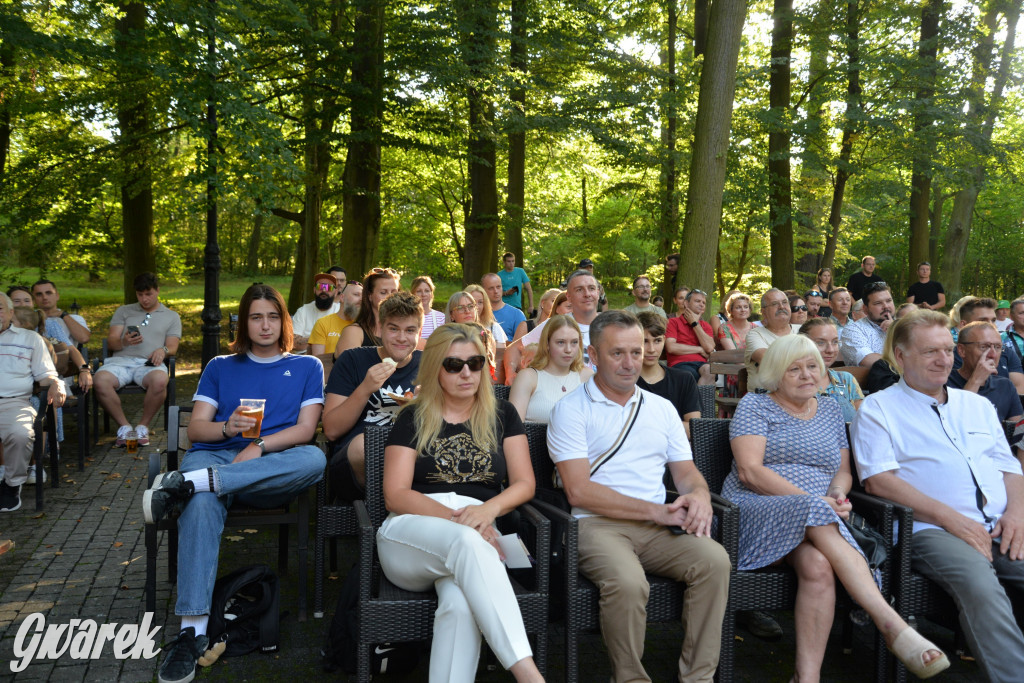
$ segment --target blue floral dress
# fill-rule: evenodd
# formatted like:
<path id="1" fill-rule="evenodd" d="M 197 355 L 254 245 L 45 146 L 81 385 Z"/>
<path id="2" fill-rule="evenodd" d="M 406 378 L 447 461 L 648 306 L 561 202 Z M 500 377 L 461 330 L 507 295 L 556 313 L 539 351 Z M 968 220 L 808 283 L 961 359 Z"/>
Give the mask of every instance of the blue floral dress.
<path id="1" fill-rule="evenodd" d="M 770 565 L 786 556 L 804 540 L 806 527 L 836 524 L 844 538 L 864 555 L 835 511 L 822 499 L 841 464 L 840 450 L 848 447 L 843 417 L 838 403 L 831 397 L 819 395 L 817 411 L 812 418 L 805 420 L 791 416 L 766 394 L 748 393 L 740 400 L 730 427 L 730 438 L 746 435 L 757 435 L 767 437 L 764 465 L 808 493 L 799 495 L 772 496 L 755 493 L 740 483 L 735 462 L 723 485 L 722 495 L 740 507 L 739 570 L 752 570 Z"/>

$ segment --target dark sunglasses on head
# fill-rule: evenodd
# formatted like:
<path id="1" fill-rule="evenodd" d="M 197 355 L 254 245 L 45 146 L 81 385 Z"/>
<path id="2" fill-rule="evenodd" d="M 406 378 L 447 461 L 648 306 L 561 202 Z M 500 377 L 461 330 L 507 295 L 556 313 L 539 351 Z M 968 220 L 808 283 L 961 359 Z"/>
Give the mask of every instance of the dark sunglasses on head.
<path id="1" fill-rule="evenodd" d="M 447 373 L 452 374 L 457 374 L 461 372 L 464 366 L 469 366 L 470 372 L 477 372 L 481 371 L 486 361 L 485 357 L 481 355 L 477 355 L 464 360 L 456 357 L 447 357 L 442 362 L 442 366 Z"/>
<path id="2" fill-rule="evenodd" d="M 867 295 L 878 291 L 888 290 L 889 289 L 888 285 L 884 282 L 874 282 L 865 286 L 862 291 L 862 298 Z"/>
<path id="3" fill-rule="evenodd" d="M 693 289 L 684 297 L 688 300 L 694 295 L 701 295 L 707 297 L 706 292 L 698 289 Z"/>

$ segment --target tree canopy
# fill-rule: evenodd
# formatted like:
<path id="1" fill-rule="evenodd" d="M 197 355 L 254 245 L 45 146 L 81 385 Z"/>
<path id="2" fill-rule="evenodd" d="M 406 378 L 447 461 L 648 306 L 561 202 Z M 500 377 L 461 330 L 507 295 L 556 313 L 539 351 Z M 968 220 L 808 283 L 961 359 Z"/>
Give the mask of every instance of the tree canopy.
<path id="1" fill-rule="evenodd" d="M 222 268 L 233 273 L 294 274 L 293 284 L 336 262 L 359 274 L 372 265 L 388 265 L 408 274 L 467 281 L 498 267 L 500 254 L 510 248 L 540 287 L 559 283 L 581 258 L 593 258 L 606 288 L 626 287 L 641 272 L 660 283 L 664 255 L 683 249 L 678 282 L 723 292 L 736 286 L 753 294 L 775 283 L 806 287 L 819 267 L 834 267 L 837 282 L 857 269 L 860 256 L 871 253 L 894 290 L 905 289 L 917 260 L 929 259 L 953 302 L 964 291 L 1010 298 L 1023 290 L 1017 249 L 1024 222 L 1024 127 L 1018 21 L 1022 0 L 966 0 L 959 2 L 664 0 L 658 3 L 512 0 L 461 0 L 445 3 L 368 0 L 27 2 L 0 9 L 0 250 L 8 267 L 82 271 L 103 280 L 154 266 L 165 278 L 181 280 L 202 272 L 209 180 L 216 192 Z M 216 138 L 206 108 L 216 108 Z"/>

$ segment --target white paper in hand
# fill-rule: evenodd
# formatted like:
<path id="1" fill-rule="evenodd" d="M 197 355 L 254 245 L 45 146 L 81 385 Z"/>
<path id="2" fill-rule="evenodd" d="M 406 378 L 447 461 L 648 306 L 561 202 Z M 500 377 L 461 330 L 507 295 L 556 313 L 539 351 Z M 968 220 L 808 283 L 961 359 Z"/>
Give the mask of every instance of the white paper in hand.
<path id="1" fill-rule="evenodd" d="M 529 568 L 532 566 L 529 552 L 517 534 L 507 534 L 499 537 L 498 542 L 505 557 L 504 563 L 508 568 L 513 569 Z"/>

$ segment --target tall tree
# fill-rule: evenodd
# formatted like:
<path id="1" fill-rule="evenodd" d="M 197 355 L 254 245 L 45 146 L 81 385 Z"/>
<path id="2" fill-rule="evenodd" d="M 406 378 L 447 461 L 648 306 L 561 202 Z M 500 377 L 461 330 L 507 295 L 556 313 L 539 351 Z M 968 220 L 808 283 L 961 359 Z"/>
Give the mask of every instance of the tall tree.
<path id="1" fill-rule="evenodd" d="M 510 106 L 508 117 L 508 189 L 506 201 L 506 221 L 504 235 L 504 248 L 516 255 L 517 263 L 524 264 L 523 243 L 524 211 L 525 207 L 526 137 L 526 87 L 528 63 L 527 36 L 528 0 L 510 0 L 510 32 L 509 65 L 511 70 L 512 86 L 509 94 Z"/>
<path id="2" fill-rule="evenodd" d="M 123 2 L 118 6 L 119 16 L 116 23 L 115 48 L 118 72 L 117 109 L 122 176 L 120 181 L 122 225 L 123 229 L 124 299 L 127 304 L 135 300 L 133 282 L 136 275 L 145 272 L 156 272 L 156 264 L 151 163 L 152 153 L 148 90 L 146 31 L 147 7 L 141 2 Z"/>
<path id="3" fill-rule="evenodd" d="M 677 93 L 676 58 L 677 14 L 677 0 L 666 0 L 666 37 L 664 53 L 666 72 L 662 106 L 664 126 L 662 136 L 663 141 L 662 164 L 662 190 L 658 252 L 661 257 L 667 256 L 672 250 L 672 246 L 679 232 L 678 219 L 677 162 L 677 134 L 678 120 L 676 99 Z M 666 277 L 662 284 L 662 295 L 668 301 L 674 293 L 670 291 L 673 282 Z"/>
<path id="4" fill-rule="evenodd" d="M 467 73 L 465 91 L 468 105 L 469 133 L 467 149 L 470 191 L 472 196 L 470 213 L 465 225 L 465 254 L 463 266 L 463 284 L 479 282 L 483 274 L 494 269 L 496 265 L 498 214 L 497 179 L 496 174 L 495 109 L 490 79 L 494 76 L 496 65 L 497 0 L 459 0 L 460 48 Z"/>
<path id="5" fill-rule="evenodd" d="M 829 227 L 820 268 L 833 268 L 842 219 L 842 211 L 847 183 L 854 170 L 851 163 L 853 143 L 862 113 L 860 74 L 860 0 L 847 0 L 846 26 L 847 80 L 846 105 L 843 121 L 840 154 L 836 164 L 835 177 L 828 221 Z"/>
<path id="6" fill-rule="evenodd" d="M 383 108 L 384 20 L 385 0 L 355 0 L 355 25 L 352 49 L 353 57 L 349 140 L 343 179 L 343 228 L 341 240 L 341 258 L 343 266 L 360 275 L 373 266 L 381 220 L 381 137 Z"/>
<path id="7" fill-rule="evenodd" d="M 791 90 L 791 58 L 793 31 L 792 0 L 774 0 L 769 95 L 769 107 L 768 146 L 769 216 L 772 282 L 773 286 L 785 290 L 795 287 L 793 220 L 792 222 L 790 102 Z"/>
<path id="8" fill-rule="evenodd" d="M 965 180 L 955 195 L 945 238 L 941 277 L 951 298 L 958 298 L 961 294 L 962 271 L 972 225 L 974 209 L 985 179 L 985 161 L 991 141 L 995 122 L 999 114 L 1003 94 L 1014 58 L 1016 30 L 1023 0 L 1011 0 L 1004 4 L 995 0 L 990 0 L 978 30 L 979 37 L 973 53 L 972 77 L 968 92 L 967 129 L 975 138 L 969 158 L 971 163 L 963 169 Z M 986 95 L 986 85 L 993 76 L 992 65 L 995 49 L 995 35 L 999 27 L 999 15 L 1005 11 L 1006 29 L 998 69 L 994 76 L 991 94 Z"/>
<path id="9" fill-rule="evenodd" d="M 744 0 L 716 0 L 710 8 L 707 48 L 701 75 L 681 249 L 687 260 L 688 278 L 696 287 L 709 291 L 713 284 L 715 258 L 721 226 L 722 203 L 739 51 L 747 4 Z"/>
<path id="10" fill-rule="evenodd" d="M 931 187 L 931 164 L 935 149 L 935 137 L 930 129 L 933 121 L 932 102 L 935 92 L 940 19 L 943 11 L 943 0 L 929 0 L 922 6 L 920 37 L 918 45 L 918 84 L 915 96 L 914 135 L 914 147 L 909 212 L 909 242 L 908 275 L 909 281 L 914 282 L 917 264 L 929 258 L 929 235 L 930 231 L 929 210 Z"/>

